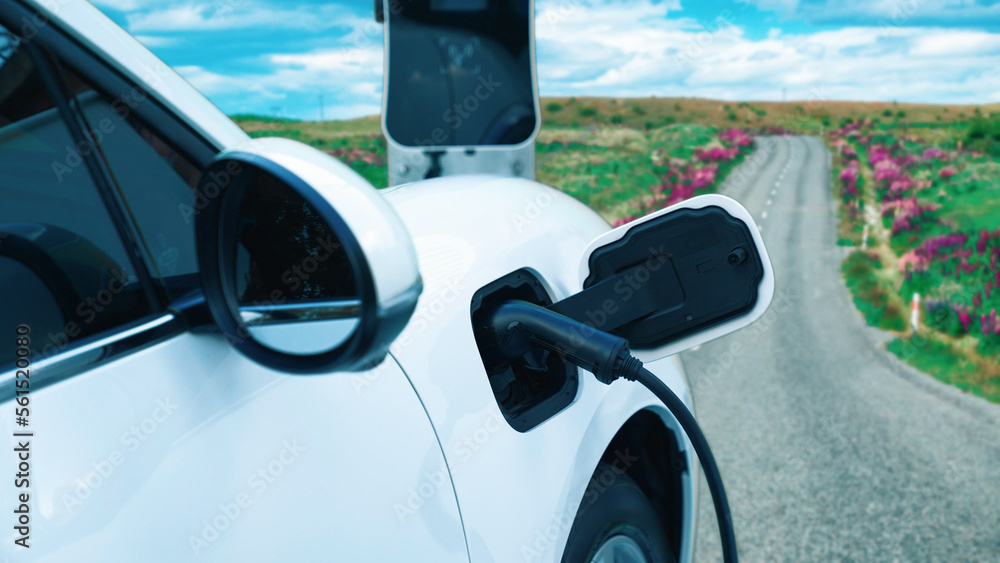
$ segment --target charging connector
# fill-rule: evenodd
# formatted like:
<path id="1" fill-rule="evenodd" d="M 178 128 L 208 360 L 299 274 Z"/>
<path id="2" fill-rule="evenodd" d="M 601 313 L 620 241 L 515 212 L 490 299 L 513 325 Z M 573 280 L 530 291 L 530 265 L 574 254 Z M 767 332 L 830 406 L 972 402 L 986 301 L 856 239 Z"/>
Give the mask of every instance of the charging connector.
<path id="1" fill-rule="evenodd" d="M 675 417 L 690 440 L 704 470 L 715 508 L 723 549 L 723 558 L 726 563 L 737 563 L 738 557 L 735 536 L 729 506 L 721 476 L 707 441 L 691 412 L 666 384 L 644 367 L 641 361 L 631 355 L 627 339 L 600 330 L 540 306 L 523 301 L 514 300 L 501 303 L 490 313 L 489 322 L 494 331 L 499 350 L 510 357 L 520 357 L 536 345 L 557 353 L 573 364 L 594 374 L 601 383 L 609 384 L 620 378 L 640 383 L 656 396 Z"/>

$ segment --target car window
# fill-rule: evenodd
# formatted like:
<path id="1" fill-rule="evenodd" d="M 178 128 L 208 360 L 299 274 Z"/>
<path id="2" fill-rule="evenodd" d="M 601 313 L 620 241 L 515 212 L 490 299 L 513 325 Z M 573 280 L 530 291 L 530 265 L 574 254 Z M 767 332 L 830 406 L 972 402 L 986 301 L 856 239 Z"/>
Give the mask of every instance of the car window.
<path id="1" fill-rule="evenodd" d="M 62 75 L 72 94 L 72 104 L 82 115 L 109 168 L 113 183 L 120 193 L 126 209 L 137 228 L 148 253 L 147 259 L 149 270 L 165 287 L 169 297 L 173 298 L 198 287 L 197 264 L 194 241 L 195 190 L 201 177 L 201 168 L 140 119 L 135 108 L 145 100 L 145 94 L 137 89 L 118 96 L 111 96 L 99 91 L 73 70 L 63 67 Z"/>
<path id="2" fill-rule="evenodd" d="M 0 325 L 5 329 L 23 324 L 31 326 L 35 351 L 45 356 L 61 351 L 77 340 L 140 318 L 152 312 L 141 282 L 100 191 L 87 166 L 88 145 L 73 137 L 27 47 L 13 34 L 0 27 L 0 203 Z M 0 347 L 0 366 L 13 361 L 13 347 Z"/>

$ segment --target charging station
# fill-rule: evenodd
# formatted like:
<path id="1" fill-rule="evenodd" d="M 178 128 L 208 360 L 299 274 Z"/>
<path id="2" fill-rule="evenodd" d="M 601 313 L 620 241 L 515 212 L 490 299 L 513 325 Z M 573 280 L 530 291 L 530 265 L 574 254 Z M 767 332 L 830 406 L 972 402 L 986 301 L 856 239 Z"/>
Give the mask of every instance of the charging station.
<path id="1" fill-rule="evenodd" d="M 382 126 L 388 145 L 389 185 L 396 185 L 435 177 L 462 174 L 486 174 L 535 179 L 534 142 L 541 124 L 535 63 L 533 0 L 383 0 L 376 0 L 376 18 L 385 22 L 385 51 Z"/>

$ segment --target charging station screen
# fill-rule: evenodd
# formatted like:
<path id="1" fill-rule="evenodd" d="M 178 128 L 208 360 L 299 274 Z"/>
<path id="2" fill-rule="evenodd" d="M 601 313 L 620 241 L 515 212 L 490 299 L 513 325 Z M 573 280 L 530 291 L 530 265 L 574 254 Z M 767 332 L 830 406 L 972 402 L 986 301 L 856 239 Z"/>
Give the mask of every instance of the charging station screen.
<path id="1" fill-rule="evenodd" d="M 399 144 L 412 147 L 496 145 L 514 145 L 528 140 L 535 127 L 536 119 L 530 48 L 530 0 L 393 0 L 386 13 L 389 52 L 386 127 L 389 136 Z"/>

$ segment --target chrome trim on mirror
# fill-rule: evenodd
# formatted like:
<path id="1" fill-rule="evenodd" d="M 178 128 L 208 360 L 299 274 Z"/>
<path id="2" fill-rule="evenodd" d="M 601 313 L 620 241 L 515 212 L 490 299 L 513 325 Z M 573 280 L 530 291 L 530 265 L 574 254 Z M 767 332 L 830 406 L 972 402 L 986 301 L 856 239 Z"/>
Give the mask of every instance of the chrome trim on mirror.
<path id="1" fill-rule="evenodd" d="M 258 326 L 309 321 L 322 321 L 360 318 L 361 312 L 361 302 L 358 298 L 347 300 L 332 300 L 301 302 L 292 304 L 240 306 L 239 310 L 240 318 L 246 326 Z"/>

